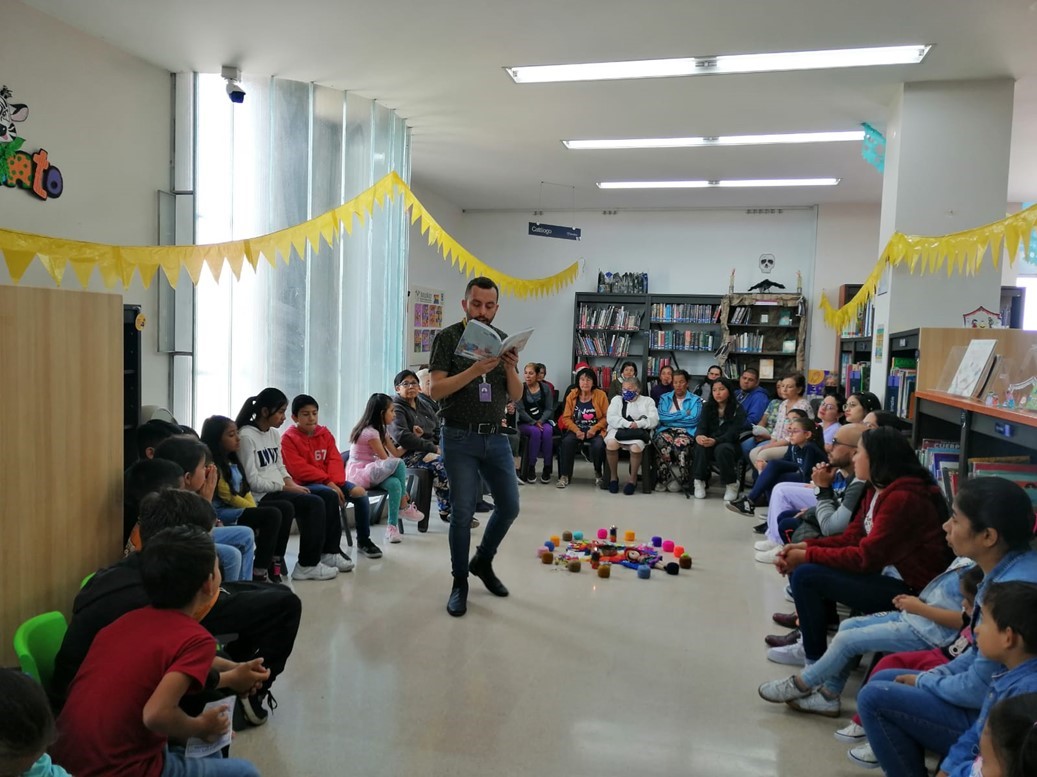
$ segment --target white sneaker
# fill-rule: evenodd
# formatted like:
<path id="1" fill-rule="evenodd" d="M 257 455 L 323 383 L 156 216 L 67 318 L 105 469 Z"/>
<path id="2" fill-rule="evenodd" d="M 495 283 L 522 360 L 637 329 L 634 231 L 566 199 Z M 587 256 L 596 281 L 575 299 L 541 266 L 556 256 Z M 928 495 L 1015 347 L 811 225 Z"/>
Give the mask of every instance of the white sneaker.
<path id="1" fill-rule="evenodd" d="M 780 547 L 776 547 L 765 551 L 759 551 L 754 554 L 755 559 L 758 563 L 769 564 L 774 564 L 781 549 Z"/>
<path id="2" fill-rule="evenodd" d="M 785 665 L 800 666 L 804 666 L 806 662 L 802 638 L 795 643 L 787 646 L 771 648 L 767 650 L 767 659 L 772 662 Z"/>
<path id="3" fill-rule="evenodd" d="M 661 482 L 657 482 L 654 488 L 654 492 L 663 492 L 667 491 L 667 485 Z"/>
<path id="4" fill-rule="evenodd" d="M 725 485 L 725 492 L 723 498 L 725 502 L 733 502 L 738 498 L 739 488 L 739 483 L 731 483 Z"/>
<path id="5" fill-rule="evenodd" d="M 385 530 L 384 538 L 386 542 L 393 544 L 398 544 L 402 542 L 402 536 L 396 526 L 392 525 L 388 525 Z"/>
<path id="6" fill-rule="evenodd" d="M 706 486 L 705 481 L 701 480 L 694 480 L 694 497 L 697 499 L 702 499 L 706 498 Z"/>
<path id="7" fill-rule="evenodd" d="M 303 566 L 297 563 L 292 572 L 291 577 L 292 581 L 313 580 L 329 580 L 338 576 L 338 569 L 334 566 L 328 566 L 322 563 L 319 563 L 313 566 Z"/>
<path id="8" fill-rule="evenodd" d="M 857 723 L 851 722 L 846 726 L 838 730 L 834 734 L 835 738 L 840 741 L 852 744 L 858 744 L 865 740 L 867 735 L 863 727 Z"/>
<path id="9" fill-rule="evenodd" d="M 523 486 L 527 485 L 526 481 L 524 480 L 516 474 L 516 479 L 517 483 L 519 486 Z"/>
<path id="10" fill-rule="evenodd" d="M 754 545 L 754 550 L 762 552 L 771 550 L 777 547 L 781 547 L 777 544 L 767 539 L 755 542 Z"/>
<path id="11" fill-rule="evenodd" d="M 566 476 L 561 476 L 556 484 L 556 488 L 561 489 L 566 488 L 569 484 L 569 478 Z"/>
<path id="12" fill-rule="evenodd" d="M 674 477 L 667 485 L 666 490 L 671 493 L 676 493 L 681 491 L 682 489 L 681 483 Z"/>
<path id="13" fill-rule="evenodd" d="M 352 571 L 355 566 L 354 562 L 345 553 L 340 551 L 338 554 L 323 554 L 321 557 L 321 563 L 329 567 L 334 567 L 340 572 L 346 573 Z"/>
<path id="14" fill-rule="evenodd" d="M 857 765 L 867 769 L 872 769 L 879 768 L 880 765 L 869 743 L 865 743 L 850 749 L 847 753 L 849 760 Z"/>

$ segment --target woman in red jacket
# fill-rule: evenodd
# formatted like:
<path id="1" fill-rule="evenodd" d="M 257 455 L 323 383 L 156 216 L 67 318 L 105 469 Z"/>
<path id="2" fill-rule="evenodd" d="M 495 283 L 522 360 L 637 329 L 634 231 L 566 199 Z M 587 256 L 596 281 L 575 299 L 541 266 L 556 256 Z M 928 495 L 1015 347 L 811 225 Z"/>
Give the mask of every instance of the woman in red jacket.
<path id="1" fill-rule="evenodd" d="M 854 459 L 855 477 L 867 482 L 867 488 L 847 529 L 841 534 L 784 546 L 776 562 L 779 572 L 790 577 L 807 662 L 815 661 L 825 653 L 828 615 L 838 601 L 865 614 L 893 610 L 892 598 L 900 594 L 916 594 L 949 564 L 950 556 L 942 526 L 948 516 L 948 505 L 927 470 L 921 466 L 904 435 L 889 427 L 867 430 L 861 437 Z"/>

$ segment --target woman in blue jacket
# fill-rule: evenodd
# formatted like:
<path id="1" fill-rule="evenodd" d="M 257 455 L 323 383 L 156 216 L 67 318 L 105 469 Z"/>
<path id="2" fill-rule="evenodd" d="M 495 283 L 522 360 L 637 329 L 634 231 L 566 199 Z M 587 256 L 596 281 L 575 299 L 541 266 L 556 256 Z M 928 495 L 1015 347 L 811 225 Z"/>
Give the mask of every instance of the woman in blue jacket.
<path id="1" fill-rule="evenodd" d="M 657 453 L 658 470 L 656 480 L 656 490 L 676 492 L 691 486 L 694 438 L 701 413 L 702 401 L 700 397 L 688 391 L 690 374 L 681 368 L 673 373 L 672 390 L 662 395 L 657 402 L 660 422 L 653 440 Z M 675 464 L 677 468 L 676 476 L 673 470 Z"/>

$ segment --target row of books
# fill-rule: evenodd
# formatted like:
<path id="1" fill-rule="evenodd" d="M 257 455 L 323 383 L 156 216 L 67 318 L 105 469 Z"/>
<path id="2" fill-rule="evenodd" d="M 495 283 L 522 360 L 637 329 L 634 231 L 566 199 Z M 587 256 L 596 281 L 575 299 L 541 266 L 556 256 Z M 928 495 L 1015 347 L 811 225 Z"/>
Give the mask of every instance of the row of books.
<path id="1" fill-rule="evenodd" d="M 917 359 L 897 357 L 893 359 L 892 367 L 887 378 L 887 385 L 885 399 L 885 409 L 903 418 L 914 419 L 914 407 L 913 398 L 917 383 Z"/>
<path id="2" fill-rule="evenodd" d="M 843 386 L 847 396 L 853 393 L 870 390 L 870 378 L 871 362 L 858 362 L 856 363 L 848 363 L 843 367 L 841 377 Z"/>
<path id="3" fill-rule="evenodd" d="M 612 368 L 610 367 L 604 366 L 602 367 L 593 368 L 597 378 L 598 386 L 603 390 L 607 390 L 612 380 Z"/>
<path id="4" fill-rule="evenodd" d="M 715 332 L 686 330 L 652 330 L 650 338 L 650 347 L 656 349 L 701 351 L 706 350 L 711 351 L 715 349 L 715 344 L 719 338 L 719 334 Z"/>
<path id="5" fill-rule="evenodd" d="M 611 335 L 584 335 L 579 338 L 580 348 L 580 355 L 607 356 L 623 357 L 628 355 L 631 339 L 630 335 L 615 334 Z"/>
<path id="6" fill-rule="evenodd" d="M 844 338 L 855 337 L 868 337 L 872 336 L 874 313 L 874 305 L 869 303 L 858 308 L 856 317 L 848 323 L 842 330 L 840 336 Z"/>
<path id="7" fill-rule="evenodd" d="M 750 332 L 744 332 L 730 337 L 734 350 L 746 352 L 753 351 L 757 352 L 767 350 L 764 346 L 764 335 Z"/>
<path id="8" fill-rule="evenodd" d="M 639 330 L 644 311 L 627 310 L 625 306 L 610 305 L 598 306 L 587 304 L 580 304 L 578 312 L 578 328 L 585 329 L 593 328 L 602 329 Z"/>
<path id="9" fill-rule="evenodd" d="M 1029 496 L 1034 509 L 1037 514 L 1037 464 L 1032 464 L 1028 454 L 983 457 L 969 457 L 964 470 L 968 477 L 1001 477 L 1016 483 L 1022 487 Z M 947 499 L 951 500 L 956 496 L 961 476 L 960 447 L 957 441 L 934 439 L 923 439 L 918 453 L 919 459 L 929 470 Z"/>
<path id="10" fill-rule="evenodd" d="M 647 374 L 650 376 L 657 376 L 661 368 L 665 366 L 675 367 L 672 357 L 659 357 L 649 356 L 647 362 Z"/>
<path id="11" fill-rule="evenodd" d="M 650 306 L 651 322 L 656 323 L 719 323 L 721 312 L 721 306 L 717 305 L 682 303 L 655 303 Z"/>
<path id="12" fill-rule="evenodd" d="M 733 309 L 729 318 L 729 323 L 736 325 L 752 325 L 767 326 L 771 325 L 790 326 L 793 322 L 792 310 L 784 309 L 779 311 L 771 310 L 757 314 L 756 321 L 752 317 L 753 306 L 738 306 Z"/>

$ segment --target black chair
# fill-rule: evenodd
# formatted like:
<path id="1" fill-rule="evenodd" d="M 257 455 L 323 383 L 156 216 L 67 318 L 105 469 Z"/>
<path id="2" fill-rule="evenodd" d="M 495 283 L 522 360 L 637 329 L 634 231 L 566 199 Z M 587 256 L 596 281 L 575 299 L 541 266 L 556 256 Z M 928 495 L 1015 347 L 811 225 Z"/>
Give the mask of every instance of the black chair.
<path id="1" fill-rule="evenodd" d="M 418 531 L 424 534 L 428 529 L 433 490 L 433 476 L 430 470 L 422 468 L 407 468 L 407 489 L 410 499 L 425 516 L 417 525 Z M 401 520 L 400 532 L 403 532 Z"/>

